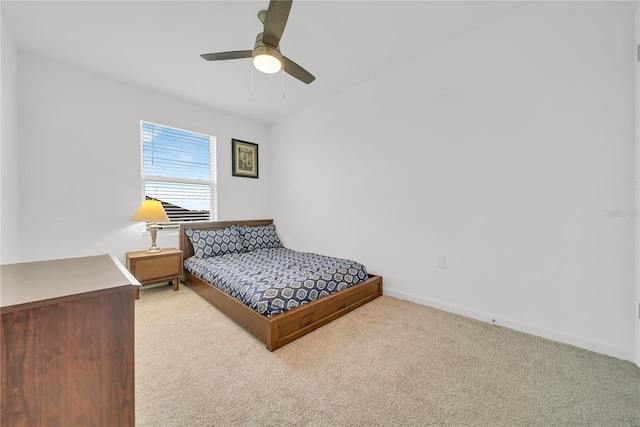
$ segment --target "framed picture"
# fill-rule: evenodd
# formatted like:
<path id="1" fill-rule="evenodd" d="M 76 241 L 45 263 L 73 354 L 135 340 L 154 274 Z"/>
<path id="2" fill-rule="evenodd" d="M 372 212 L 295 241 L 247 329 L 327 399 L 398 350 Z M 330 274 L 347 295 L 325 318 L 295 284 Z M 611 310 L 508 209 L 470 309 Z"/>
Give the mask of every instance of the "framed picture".
<path id="1" fill-rule="evenodd" d="M 258 178 L 258 144 L 232 139 L 232 175 L 236 176 L 252 178 Z"/>

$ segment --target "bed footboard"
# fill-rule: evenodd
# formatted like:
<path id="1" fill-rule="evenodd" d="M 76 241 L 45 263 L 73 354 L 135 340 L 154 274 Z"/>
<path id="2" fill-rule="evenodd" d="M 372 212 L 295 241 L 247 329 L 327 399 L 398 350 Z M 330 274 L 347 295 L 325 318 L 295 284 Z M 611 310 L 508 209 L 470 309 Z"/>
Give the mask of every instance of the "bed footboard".
<path id="1" fill-rule="evenodd" d="M 369 280 L 360 283 L 351 287 L 301 306 L 289 311 L 281 313 L 268 319 L 269 325 L 266 343 L 268 349 L 272 351 L 328 323 L 382 295 L 382 280 L 380 276 L 369 275 Z"/>
<path id="2" fill-rule="evenodd" d="M 268 350 L 273 351 L 295 340 L 332 321 L 382 295 L 382 277 L 370 274 L 369 279 L 343 290 L 268 318 L 256 312 L 247 306 L 193 275 L 186 273 L 183 279 L 184 283 L 257 338 L 266 344 Z"/>

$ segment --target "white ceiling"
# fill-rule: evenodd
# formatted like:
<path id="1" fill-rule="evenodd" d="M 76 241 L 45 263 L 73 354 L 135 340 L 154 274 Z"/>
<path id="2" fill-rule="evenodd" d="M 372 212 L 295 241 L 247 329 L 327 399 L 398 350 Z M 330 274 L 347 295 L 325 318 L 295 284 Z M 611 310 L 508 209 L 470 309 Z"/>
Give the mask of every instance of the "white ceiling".
<path id="1" fill-rule="evenodd" d="M 522 7 L 525 2 L 453 1 L 318 1 L 295 0 L 281 42 L 281 52 L 316 76 L 316 80 L 308 86 L 287 75 L 284 79 L 284 101 L 282 74 L 268 75 L 253 71 L 253 100 L 252 95 L 252 68 L 250 59 L 210 62 L 202 60 L 199 54 L 233 50 L 251 50 L 261 26 L 256 13 L 268 7 L 268 1 L 8 1 L 1 2 L 3 20 L 8 26 L 18 48 L 25 52 L 43 56 L 120 80 L 201 104 L 267 124 L 275 122 L 388 69 L 411 59 Z"/>

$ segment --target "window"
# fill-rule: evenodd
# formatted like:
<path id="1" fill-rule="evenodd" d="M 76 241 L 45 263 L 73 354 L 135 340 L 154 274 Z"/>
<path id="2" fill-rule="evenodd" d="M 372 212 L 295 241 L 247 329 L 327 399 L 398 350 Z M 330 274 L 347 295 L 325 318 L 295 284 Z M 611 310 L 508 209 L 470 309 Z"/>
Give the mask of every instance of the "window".
<path id="1" fill-rule="evenodd" d="M 172 223 L 216 220 L 215 137 L 141 121 L 141 137 L 143 185 L 146 199 L 160 200 L 171 222 L 165 223 L 165 227 Z"/>

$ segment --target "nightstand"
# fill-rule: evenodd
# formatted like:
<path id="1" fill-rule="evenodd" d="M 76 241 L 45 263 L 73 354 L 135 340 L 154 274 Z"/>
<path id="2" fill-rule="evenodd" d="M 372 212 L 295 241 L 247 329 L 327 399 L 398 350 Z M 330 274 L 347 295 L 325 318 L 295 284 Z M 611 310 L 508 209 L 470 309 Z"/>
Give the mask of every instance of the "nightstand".
<path id="1" fill-rule="evenodd" d="M 148 253 L 144 251 L 130 252 L 126 252 L 126 267 L 132 273 L 142 286 L 166 282 L 173 282 L 174 291 L 178 291 L 180 277 L 183 273 L 183 265 L 182 252 L 174 248 L 163 248 L 162 252 L 154 253 Z M 139 288 L 136 288 L 136 299 L 139 299 Z"/>

